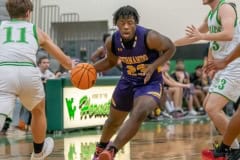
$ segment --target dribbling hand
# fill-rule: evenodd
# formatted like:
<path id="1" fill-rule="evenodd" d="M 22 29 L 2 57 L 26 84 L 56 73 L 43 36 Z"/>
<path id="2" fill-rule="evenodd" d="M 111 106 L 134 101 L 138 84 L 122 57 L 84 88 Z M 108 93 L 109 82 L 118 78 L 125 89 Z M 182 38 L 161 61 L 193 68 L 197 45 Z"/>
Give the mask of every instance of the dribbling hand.
<path id="1" fill-rule="evenodd" d="M 73 68 L 77 67 L 75 66 L 80 62 L 74 59 L 72 61 L 72 68 Z"/>

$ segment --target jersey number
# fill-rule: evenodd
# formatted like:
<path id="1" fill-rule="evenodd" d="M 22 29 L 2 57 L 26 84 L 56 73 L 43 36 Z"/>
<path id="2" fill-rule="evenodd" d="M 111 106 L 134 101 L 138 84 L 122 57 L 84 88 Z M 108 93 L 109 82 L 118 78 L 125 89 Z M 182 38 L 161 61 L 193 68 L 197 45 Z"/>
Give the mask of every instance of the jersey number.
<path id="1" fill-rule="evenodd" d="M 28 43 L 26 40 L 26 28 L 18 28 L 19 34 L 19 38 L 17 39 L 13 39 L 12 33 L 13 33 L 12 29 L 13 31 L 12 27 L 7 27 L 3 29 L 7 30 L 6 31 L 6 41 L 5 39 L 4 44 L 6 43 L 10 43 L 14 42 L 19 43 Z"/>
<path id="2" fill-rule="evenodd" d="M 215 51 L 216 51 L 221 47 L 219 45 L 215 40 L 212 45 L 212 49 Z"/>
<path id="3" fill-rule="evenodd" d="M 144 76 L 144 73 L 146 69 L 144 64 L 140 64 L 136 66 L 131 65 L 127 65 L 127 71 L 128 75 L 135 76 Z"/>
<path id="4" fill-rule="evenodd" d="M 218 84 L 218 88 L 219 90 L 223 90 L 225 88 L 225 84 L 228 82 L 224 79 L 221 79 Z"/>

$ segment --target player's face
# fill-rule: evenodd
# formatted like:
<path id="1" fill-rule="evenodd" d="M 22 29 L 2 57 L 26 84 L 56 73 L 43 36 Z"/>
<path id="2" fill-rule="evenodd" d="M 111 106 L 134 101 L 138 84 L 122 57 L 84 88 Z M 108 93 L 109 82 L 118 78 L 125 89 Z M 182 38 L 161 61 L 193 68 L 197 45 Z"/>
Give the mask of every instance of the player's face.
<path id="1" fill-rule="evenodd" d="M 120 32 L 122 39 L 126 41 L 133 39 L 133 38 L 135 34 L 136 28 L 136 24 L 135 20 L 132 16 L 130 17 L 120 17 L 117 22 L 117 26 Z"/>
<path id="2" fill-rule="evenodd" d="M 211 3 L 216 0 L 202 0 L 202 2 L 205 6 L 206 5 Z"/>

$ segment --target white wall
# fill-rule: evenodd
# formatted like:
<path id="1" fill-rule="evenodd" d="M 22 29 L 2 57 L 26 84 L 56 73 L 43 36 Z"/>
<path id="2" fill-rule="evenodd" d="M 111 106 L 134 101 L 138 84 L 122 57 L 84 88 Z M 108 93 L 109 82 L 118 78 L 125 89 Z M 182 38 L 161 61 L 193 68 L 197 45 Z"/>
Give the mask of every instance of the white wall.
<path id="1" fill-rule="evenodd" d="M 109 20 L 109 27 L 112 27 L 112 15 L 116 9 L 124 5 L 131 5 L 137 9 L 140 15 L 140 24 L 150 28 L 154 29 L 167 36 L 174 40 L 182 36 L 186 33 L 184 31 L 186 26 L 192 24 L 197 25 L 201 24 L 202 20 L 207 14 L 210 8 L 207 6 L 202 5 L 202 0 L 42 0 L 42 5 L 51 5 L 55 4 L 60 6 L 60 13 L 76 12 L 80 14 L 80 21 Z M 236 2 L 238 11 L 240 14 L 240 0 L 231 0 L 231 2 Z"/>

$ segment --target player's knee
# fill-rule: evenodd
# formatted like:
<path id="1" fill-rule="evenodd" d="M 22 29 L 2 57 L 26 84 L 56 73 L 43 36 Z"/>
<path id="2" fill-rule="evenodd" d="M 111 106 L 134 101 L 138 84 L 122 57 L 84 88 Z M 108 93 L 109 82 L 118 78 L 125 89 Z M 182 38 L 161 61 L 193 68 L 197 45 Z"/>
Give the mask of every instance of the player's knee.
<path id="1" fill-rule="evenodd" d="M 216 113 L 217 111 L 216 107 L 214 107 L 208 103 L 206 103 L 205 106 L 205 110 L 211 117 L 211 115 Z"/>
<path id="2" fill-rule="evenodd" d="M 32 115 L 39 115 L 39 116 L 43 114 L 45 115 L 45 99 L 44 99 L 38 103 L 32 110 L 32 112 L 31 110 Z"/>
<path id="3" fill-rule="evenodd" d="M 150 112 L 148 110 L 144 109 L 140 109 L 140 110 L 133 112 L 130 116 L 130 118 L 137 122 L 141 122 L 144 121 L 147 116 Z"/>

